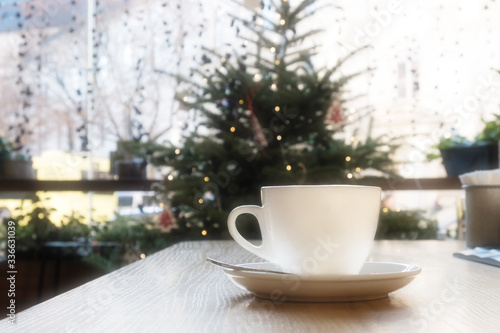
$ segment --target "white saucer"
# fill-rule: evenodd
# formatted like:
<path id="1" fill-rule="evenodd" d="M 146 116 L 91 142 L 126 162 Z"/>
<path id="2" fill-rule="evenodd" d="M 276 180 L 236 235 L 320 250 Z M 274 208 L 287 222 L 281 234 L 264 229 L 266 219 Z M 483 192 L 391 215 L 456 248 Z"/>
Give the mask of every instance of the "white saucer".
<path id="1" fill-rule="evenodd" d="M 286 301 L 305 302 L 343 302 L 373 300 L 387 297 L 389 293 L 399 289 L 410 283 L 421 271 L 420 267 L 412 265 L 393 263 L 366 262 L 359 275 L 304 276 L 287 274 L 238 271 L 226 268 L 222 269 L 234 283 L 239 287 L 250 292 L 256 296 L 280 302 Z M 268 262 L 241 264 L 237 266 L 277 270 L 281 269 L 274 264 Z"/>

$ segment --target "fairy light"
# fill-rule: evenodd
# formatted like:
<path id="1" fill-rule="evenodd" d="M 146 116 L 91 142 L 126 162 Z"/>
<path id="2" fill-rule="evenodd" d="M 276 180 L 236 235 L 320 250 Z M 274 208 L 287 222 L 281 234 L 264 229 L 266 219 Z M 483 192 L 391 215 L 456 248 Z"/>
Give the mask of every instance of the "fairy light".
<path id="1" fill-rule="evenodd" d="M 352 179 L 353 178 L 353 174 L 352 173 L 348 173 L 347 176 L 348 179 Z"/>
<path id="2" fill-rule="evenodd" d="M 224 57 L 222 57 L 221 60 L 222 63 L 226 62 L 226 58 Z"/>
<path id="3" fill-rule="evenodd" d="M 268 50 L 272 53 L 275 53 L 276 51 L 275 47 L 272 47 Z"/>
<path id="4" fill-rule="evenodd" d="M 168 175 L 167 179 L 170 181 L 172 181 L 174 179 L 173 175 Z"/>
<path id="5" fill-rule="evenodd" d="M 201 234 L 204 236 L 208 235 L 207 234 L 207 231 L 206 230 L 202 230 Z"/>
<path id="6" fill-rule="evenodd" d="M 207 182 L 209 182 L 210 179 L 207 175 L 205 178 L 204 176 L 204 181 Z"/>
<path id="7" fill-rule="evenodd" d="M 176 155 L 179 155 L 180 153 L 180 149 L 175 149 L 175 151 L 174 151 Z"/>
<path id="8" fill-rule="evenodd" d="M 162 208 L 164 207 L 164 203 L 159 203 L 159 207 L 163 207 Z"/>
<path id="9" fill-rule="evenodd" d="M 197 170 L 194 166 L 192 169 L 192 172 L 196 172 Z"/>
<path id="10" fill-rule="evenodd" d="M 286 168 L 287 171 L 291 171 L 292 169 L 291 165 L 287 165 Z"/>
<path id="11" fill-rule="evenodd" d="M 183 99 L 184 102 L 187 102 L 188 101 L 188 97 L 186 96 L 184 96 Z"/>
<path id="12" fill-rule="evenodd" d="M 276 66 L 280 65 L 280 60 L 276 60 L 275 63 L 275 65 L 278 65 Z"/>
<path id="13" fill-rule="evenodd" d="M 346 156 L 345 160 L 348 162 L 351 161 L 351 157 L 350 156 Z"/>
<path id="14" fill-rule="evenodd" d="M 286 21 L 283 19 L 280 20 L 280 25 L 282 25 L 282 26 L 286 24 Z"/>
<path id="15" fill-rule="evenodd" d="M 236 129 L 233 125 L 230 129 L 230 132 L 234 133 Z"/>
<path id="16" fill-rule="evenodd" d="M 243 43 L 244 46 L 247 46 L 248 45 L 248 41 L 246 39 Z"/>
<path id="17" fill-rule="evenodd" d="M 276 91 L 277 89 L 277 85 L 273 83 L 271 86 L 271 90 Z"/>
<path id="18" fill-rule="evenodd" d="M 360 167 L 356 167 L 355 171 L 359 173 L 361 170 L 361 168 Z"/>
<path id="19" fill-rule="evenodd" d="M 383 208 L 383 213 L 388 213 L 389 209 L 386 207 Z"/>
<path id="20" fill-rule="evenodd" d="M 242 99 L 240 99 L 239 102 L 240 105 L 244 104 L 244 100 Z"/>
<path id="21" fill-rule="evenodd" d="M 146 258 L 146 254 L 142 253 L 140 256 L 141 260 L 142 259 Z"/>
<path id="22" fill-rule="evenodd" d="M 201 197 L 198 201 L 199 204 L 203 204 L 204 201 Z"/>
<path id="23" fill-rule="evenodd" d="M 282 136 L 280 135 L 279 135 L 275 138 L 279 141 L 283 140 L 282 139 Z"/>
<path id="24" fill-rule="evenodd" d="M 208 78 L 204 77 L 203 80 L 206 84 L 208 82 Z"/>
<path id="25" fill-rule="evenodd" d="M 258 82 L 259 81 L 262 79 L 262 75 L 259 73 L 258 73 L 254 75 L 253 79 Z"/>
<path id="26" fill-rule="evenodd" d="M 280 107 L 278 106 L 276 106 L 275 109 L 275 111 L 279 112 L 280 111 Z"/>

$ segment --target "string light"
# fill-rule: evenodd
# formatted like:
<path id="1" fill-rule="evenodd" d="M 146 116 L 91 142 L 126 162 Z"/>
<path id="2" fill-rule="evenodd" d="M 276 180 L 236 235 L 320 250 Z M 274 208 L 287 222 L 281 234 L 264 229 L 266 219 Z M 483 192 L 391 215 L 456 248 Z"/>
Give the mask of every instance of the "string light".
<path id="1" fill-rule="evenodd" d="M 352 179 L 353 178 L 353 174 L 352 173 L 348 173 L 347 176 L 348 179 Z"/>
<path id="2" fill-rule="evenodd" d="M 204 201 L 201 197 L 198 201 L 199 204 L 203 204 Z"/>
<path id="3" fill-rule="evenodd" d="M 275 47 L 271 47 L 269 50 L 271 53 L 275 53 L 276 50 Z"/>
<path id="4" fill-rule="evenodd" d="M 282 139 L 282 136 L 280 135 L 279 135 L 275 138 L 279 141 L 283 140 Z"/>
<path id="5" fill-rule="evenodd" d="M 275 65 L 278 65 L 276 66 L 280 65 L 280 60 L 276 60 L 275 63 Z"/>
<path id="6" fill-rule="evenodd" d="M 175 149 L 175 151 L 174 151 L 176 155 L 179 155 L 180 153 L 180 149 Z"/>
<path id="7" fill-rule="evenodd" d="M 226 62 L 226 58 L 224 57 L 222 57 L 221 60 L 222 63 Z"/>
<path id="8" fill-rule="evenodd" d="M 236 129 L 233 125 L 230 129 L 231 130 L 229 131 L 234 133 Z"/>
<path id="9" fill-rule="evenodd" d="M 280 20 L 280 25 L 282 25 L 282 26 L 286 24 L 286 21 L 283 19 Z"/>
<path id="10" fill-rule="evenodd" d="M 206 84 L 208 82 L 208 78 L 204 77 L 203 80 Z"/>
<path id="11" fill-rule="evenodd" d="M 207 176 L 208 177 L 204 177 L 204 181 L 207 182 L 209 182 L 210 178 Z"/>
<path id="12" fill-rule="evenodd" d="M 204 236 L 208 235 L 207 234 L 207 231 L 206 230 L 202 230 L 201 234 Z"/>
<path id="13" fill-rule="evenodd" d="M 276 91 L 277 89 L 277 85 L 273 83 L 271 86 L 271 90 Z"/>
<path id="14" fill-rule="evenodd" d="M 146 258 L 146 254 L 142 253 L 140 256 L 141 260 L 142 259 Z"/>
<path id="15" fill-rule="evenodd" d="M 287 171 L 291 171 L 292 169 L 291 165 L 287 165 L 286 168 Z"/>
<path id="16" fill-rule="evenodd" d="M 174 179 L 173 175 L 168 175 L 167 179 L 170 181 Z"/>
<path id="17" fill-rule="evenodd" d="M 348 162 L 351 161 L 351 157 L 350 156 L 346 156 L 345 160 Z"/>
<path id="18" fill-rule="evenodd" d="M 360 167 L 356 167 L 355 171 L 359 173 L 361 170 L 361 168 Z"/>
<path id="19" fill-rule="evenodd" d="M 280 111 L 280 107 L 278 106 L 276 106 L 275 109 L 275 111 L 279 112 Z"/>
<path id="20" fill-rule="evenodd" d="M 244 100 L 242 99 L 240 99 L 239 102 L 240 105 L 244 104 Z"/>
<path id="21" fill-rule="evenodd" d="M 383 210 L 384 213 L 388 213 L 389 209 L 386 207 L 384 207 Z"/>

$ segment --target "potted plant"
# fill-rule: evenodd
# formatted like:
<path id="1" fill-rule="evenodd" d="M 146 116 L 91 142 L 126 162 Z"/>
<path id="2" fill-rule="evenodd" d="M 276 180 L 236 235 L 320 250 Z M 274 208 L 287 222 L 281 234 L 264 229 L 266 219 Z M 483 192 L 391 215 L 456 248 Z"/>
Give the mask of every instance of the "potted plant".
<path id="1" fill-rule="evenodd" d="M 11 141 L 4 137 L 0 137 L 0 177 L 7 179 L 36 179 L 36 172 L 33 168 L 31 158 L 29 155 L 22 153 L 22 146 L 16 147 Z"/>
<path id="2" fill-rule="evenodd" d="M 112 152 L 110 158 L 110 168 L 113 174 L 117 175 L 119 179 L 147 179 L 147 167 L 150 162 L 152 154 L 162 145 L 151 141 L 139 141 L 134 140 L 126 141 L 122 140 L 117 142 L 117 148 L 116 152 Z"/>
<path id="3" fill-rule="evenodd" d="M 484 128 L 472 141 L 456 133 L 446 137 L 442 137 L 437 145 L 433 146 L 439 150 L 440 154 L 428 154 L 428 159 L 430 160 L 441 157 L 444 166 L 448 176 L 455 176 L 477 170 L 484 170 L 495 169 L 499 167 L 499 148 L 498 144 L 500 139 L 500 115 L 495 115 L 495 120 L 484 122 Z"/>

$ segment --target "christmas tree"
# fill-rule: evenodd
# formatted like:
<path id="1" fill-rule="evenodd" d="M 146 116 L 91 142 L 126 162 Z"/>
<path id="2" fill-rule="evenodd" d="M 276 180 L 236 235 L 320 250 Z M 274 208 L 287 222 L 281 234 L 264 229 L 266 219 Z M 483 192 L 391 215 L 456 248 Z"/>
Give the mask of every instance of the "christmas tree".
<path id="1" fill-rule="evenodd" d="M 316 48 L 303 43 L 321 31 L 315 30 L 300 33 L 298 27 L 299 23 L 314 16 L 315 0 L 303 1 L 293 9 L 287 0 L 283 0 L 253 13 L 249 19 L 234 16 L 233 23 L 241 43 L 241 50 L 223 54 L 208 49 L 202 58 L 203 63 L 187 81 L 187 89 L 177 96 L 187 111 L 199 113 L 196 130 L 185 135 L 181 146 L 177 147 L 169 144 L 153 153 L 153 163 L 170 167 L 170 172 L 159 190 L 162 198 L 178 225 L 178 232 L 186 233 L 193 237 L 223 238 L 227 236 L 226 219 L 230 210 L 241 204 L 260 204 L 260 187 L 275 185 L 350 183 L 368 169 L 377 170 L 384 175 L 392 175 L 390 154 L 391 148 L 377 139 L 369 138 L 363 143 L 352 143 L 341 136 L 343 116 L 343 89 L 349 80 L 366 71 L 338 77 L 337 73 L 340 66 L 352 53 L 332 68 L 316 69 L 313 60 Z"/>

